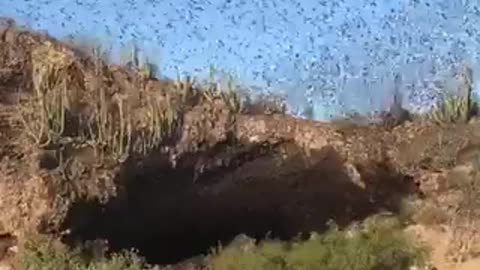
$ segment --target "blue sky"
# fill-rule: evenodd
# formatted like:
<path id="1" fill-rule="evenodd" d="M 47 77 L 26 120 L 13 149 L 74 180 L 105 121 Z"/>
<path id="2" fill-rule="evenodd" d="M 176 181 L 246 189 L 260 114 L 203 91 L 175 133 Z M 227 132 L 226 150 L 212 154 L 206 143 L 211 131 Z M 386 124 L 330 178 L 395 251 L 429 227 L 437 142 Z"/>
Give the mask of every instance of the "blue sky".
<path id="1" fill-rule="evenodd" d="M 403 94 L 405 106 L 414 109 L 425 108 L 433 103 L 444 77 L 463 61 L 478 66 L 477 53 L 480 48 L 480 10 L 478 1 L 426 0 L 259 0 L 188 0 L 182 1 L 161 0 L 0 0 L 0 16 L 12 17 L 36 30 L 47 30 L 51 35 L 60 38 L 70 35 L 96 37 L 117 47 L 134 40 L 152 60 L 160 63 L 162 75 L 175 77 L 178 70 L 196 75 L 207 75 L 210 64 L 237 74 L 242 82 L 261 86 L 266 90 L 286 94 L 291 110 L 301 110 L 311 103 L 317 119 L 327 119 L 332 115 L 351 110 L 366 111 L 386 108 L 394 85 L 392 79 L 400 73 L 402 79 L 399 88 Z"/>

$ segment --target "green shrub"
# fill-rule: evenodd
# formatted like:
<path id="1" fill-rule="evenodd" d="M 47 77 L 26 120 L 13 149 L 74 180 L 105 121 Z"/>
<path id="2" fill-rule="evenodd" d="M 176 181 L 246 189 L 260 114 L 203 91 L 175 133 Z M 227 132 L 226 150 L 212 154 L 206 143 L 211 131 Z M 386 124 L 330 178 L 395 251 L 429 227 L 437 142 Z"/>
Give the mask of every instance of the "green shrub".
<path id="1" fill-rule="evenodd" d="M 227 247 L 213 256 L 211 260 L 211 266 L 213 270 L 281 269 L 286 270 L 341 270 L 345 269 L 352 270 L 405 270 L 414 265 L 420 266 L 424 264 L 427 252 L 422 248 L 410 243 L 401 229 L 400 223 L 395 219 L 374 217 L 357 226 L 342 231 L 333 225 L 326 233 L 321 235 L 315 234 L 308 240 L 296 243 L 289 246 L 280 242 L 266 242 L 248 251 L 243 250 L 237 247 Z"/>
<path id="2" fill-rule="evenodd" d="M 88 259 L 88 256 L 85 256 L 85 250 L 79 249 L 71 249 L 58 241 L 45 238 L 41 238 L 37 237 L 27 242 L 16 257 L 16 265 L 15 269 L 20 270 L 138 270 L 147 269 L 141 259 L 131 252 L 113 255 L 109 258 L 103 258 L 95 260 Z"/>
<path id="3" fill-rule="evenodd" d="M 284 269 L 283 264 L 284 250 L 283 246 L 276 246 L 269 243 L 260 247 L 253 251 L 247 251 L 243 250 L 239 247 L 227 247 L 224 249 L 219 250 L 218 254 L 213 258 L 210 264 L 211 269 L 216 270 L 280 270 Z"/>
<path id="4" fill-rule="evenodd" d="M 389 219 L 382 220 L 376 219 L 374 220 L 369 220 L 359 228 L 351 229 L 347 231 L 340 231 L 334 226 L 325 234 L 300 244 L 293 249 L 287 256 L 287 263 L 288 269 L 300 270 L 315 269 L 335 270 L 337 269 L 370 270 L 374 269 L 385 270 L 398 270 L 409 269 L 410 266 L 422 263 L 422 251 L 407 241 L 402 232 L 399 225 L 395 220 Z"/>

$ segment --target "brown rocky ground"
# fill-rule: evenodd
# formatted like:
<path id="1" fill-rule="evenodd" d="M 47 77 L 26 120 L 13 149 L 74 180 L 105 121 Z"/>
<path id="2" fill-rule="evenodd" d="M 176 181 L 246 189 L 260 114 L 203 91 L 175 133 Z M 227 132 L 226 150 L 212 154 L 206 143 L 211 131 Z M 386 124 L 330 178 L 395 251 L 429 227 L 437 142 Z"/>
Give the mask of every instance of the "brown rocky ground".
<path id="1" fill-rule="evenodd" d="M 135 72 L 118 66 L 103 64 L 99 59 L 47 37 L 22 30 L 3 22 L 0 26 L 0 153 L 2 159 L 0 171 L 0 235 L 15 235 L 20 241 L 29 233 L 51 234 L 71 243 L 99 238 L 107 239 L 113 249 L 136 247 L 150 262 L 171 263 L 200 254 L 219 241 L 228 241 L 241 232 L 259 238 L 269 233 L 283 239 L 325 228 L 325 223 L 332 218 L 341 226 L 385 210 L 399 214 L 406 198 L 413 202 L 432 202 L 435 208 L 449 217 L 434 216 L 422 235 L 428 237 L 438 224 L 448 224 L 437 231 L 447 234 L 445 226 L 454 227 L 450 221 L 459 198 L 451 198 L 453 177 L 449 174 L 461 159 L 472 160 L 478 149 L 480 124 L 476 122 L 439 126 L 420 121 L 408 122 L 392 129 L 381 126 L 338 125 L 297 119 L 280 113 L 268 114 L 236 110 L 231 98 L 199 90 L 187 83 L 168 82 L 138 76 Z M 433 245 L 440 243 L 440 238 L 434 237 Z M 53 125 L 63 119 L 61 127 Z M 47 103 L 59 98 L 59 103 Z"/>

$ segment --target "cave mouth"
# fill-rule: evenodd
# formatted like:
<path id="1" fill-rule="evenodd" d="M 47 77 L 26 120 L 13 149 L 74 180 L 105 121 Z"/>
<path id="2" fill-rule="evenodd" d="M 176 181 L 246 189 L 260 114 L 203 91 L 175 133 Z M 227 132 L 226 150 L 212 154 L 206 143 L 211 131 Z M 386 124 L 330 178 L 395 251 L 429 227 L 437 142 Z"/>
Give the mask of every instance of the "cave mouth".
<path id="1" fill-rule="evenodd" d="M 409 190 L 402 188 L 406 178 L 384 164 L 362 173 L 390 184 L 382 185 L 388 189 L 373 192 L 360 188 L 351 181 L 337 155 L 331 152 L 321 154 L 317 164 L 300 169 L 293 159 L 288 163 L 292 170 L 281 171 L 277 165 L 269 167 L 269 162 L 258 160 L 244 166 L 244 174 L 230 171 L 211 175 L 206 174 L 204 179 L 193 181 L 193 170 L 189 168 L 176 168 L 158 167 L 153 170 L 136 170 L 127 176 L 131 180 L 126 187 L 126 195 L 120 200 L 111 202 L 103 206 L 88 204 L 78 205 L 71 210 L 70 216 L 89 216 L 88 221 L 83 220 L 81 226 L 78 221 L 70 220 L 70 227 L 76 227 L 71 237 L 77 241 L 107 239 L 110 251 L 114 252 L 134 248 L 150 264 L 169 265 L 200 255 L 207 255 L 213 248 L 226 245 L 240 233 L 259 240 L 266 237 L 287 240 L 315 231 L 320 232 L 324 230 L 328 221 L 333 220 L 340 226 L 345 226 L 355 220 L 359 220 L 383 210 L 398 211 L 399 199 L 408 194 Z M 209 183 L 214 183 L 219 181 L 207 178 L 220 177 L 225 181 L 235 179 L 237 184 L 218 193 Z M 378 194 L 377 199 L 372 202 L 372 198 Z"/>

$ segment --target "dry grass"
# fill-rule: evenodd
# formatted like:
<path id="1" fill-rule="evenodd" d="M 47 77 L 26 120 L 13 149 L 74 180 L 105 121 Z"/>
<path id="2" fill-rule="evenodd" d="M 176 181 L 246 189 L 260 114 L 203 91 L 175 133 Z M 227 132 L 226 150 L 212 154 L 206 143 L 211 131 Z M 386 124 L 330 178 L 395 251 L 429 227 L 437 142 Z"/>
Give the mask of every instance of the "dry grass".
<path id="1" fill-rule="evenodd" d="M 458 169 L 449 175 L 450 188 L 450 192 L 456 195 L 455 204 L 451 206 L 448 222 L 449 228 L 451 228 L 451 244 L 449 254 L 450 259 L 458 264 L 480 256 L 480 179 L 480 160 L 476 159 L 470 163 L 474 166 L 469 170 L 464 170 Z"/>

